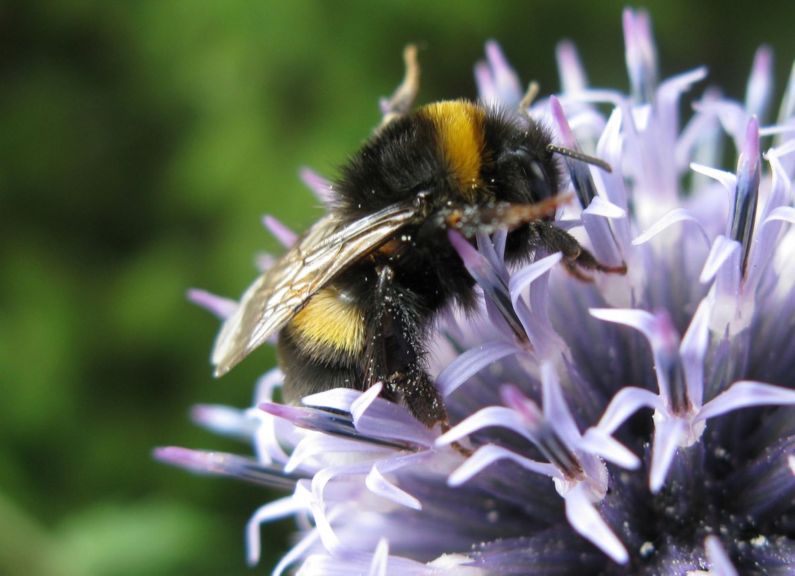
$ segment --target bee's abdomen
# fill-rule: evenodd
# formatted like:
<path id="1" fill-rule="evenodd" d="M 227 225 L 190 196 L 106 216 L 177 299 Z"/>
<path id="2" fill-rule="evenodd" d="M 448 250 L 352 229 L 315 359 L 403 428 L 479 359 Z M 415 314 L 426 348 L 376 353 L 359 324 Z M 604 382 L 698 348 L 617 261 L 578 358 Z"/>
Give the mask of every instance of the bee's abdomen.
<path id="1" fill-rule="evenodd" d="M 365 339 L 365 319 L 360 306 L 343 291 L 332 285 L 318 291 L 281 331 L 278 343 L 279 364 L 285 374 L 283 393 L 287 402 L 297 402 L 305 395 L 340 387 L 362 389 L 361 378 L 356 367 L 364 353 Z"/>

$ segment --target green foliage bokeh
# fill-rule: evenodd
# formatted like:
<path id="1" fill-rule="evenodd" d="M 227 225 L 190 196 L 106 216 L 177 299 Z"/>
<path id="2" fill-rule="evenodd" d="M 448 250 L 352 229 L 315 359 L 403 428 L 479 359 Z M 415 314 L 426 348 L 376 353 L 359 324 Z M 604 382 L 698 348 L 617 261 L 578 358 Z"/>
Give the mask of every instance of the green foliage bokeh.
<path id="1" fill-rule="evenodd" d="M 185 290 L 193 285 L 235 297 L 253 277 L 256 251 L 278 249 L 260 228 L 259 215 L 270 212 L 299 231 L 321 213 L 310 193 L 297 180 L 298 167 L 306 164 L 329 176 L 378 122 L 377 98 L 390 92 L 401 77 L 400 49 L 411 40 L 422 44 L 423 100 L 475 95 L 472 68 L 488 38 L 498 39 L 523 80 L 537 79 L 545 92 L 557 90 L 553 46 L 564 36 L 576 41 L 593 84 L 626 89 L 620 2 L 407 2 L 290 2 L 142 0 L 134 2 L 76 0 L 60 2 L 13 2 L 0 5 L 0 443 L 0 574 L 53 575 L 246 574 L 242 531 L 250 512 L 273 495 L 260 488 L 227 480 L 196 477 L 153 461 L 152 448 L 170 444 L 246 452 L 248 448 L 199 430 L 189 422 L 189 408 L 197 402 L 247 406 L 256 376 L 275 361 L 265 349 L 220 382 L 211 377 L 207 358 L 218 322 L 185 301 Z M 764 41 L 776 48 L 778 87 L 782 86 L 794 54 L 791 36 L 793 10 L 788 2 L 768 2 L 763 10 L 732 10 L 724 1 L 649 3 L 665 76 L 708 62 L 712 81 L 741 98 L 755 48 Z M 288 543 L 289 522 L 269 529 L 261 572 L 265 573 Z"/>

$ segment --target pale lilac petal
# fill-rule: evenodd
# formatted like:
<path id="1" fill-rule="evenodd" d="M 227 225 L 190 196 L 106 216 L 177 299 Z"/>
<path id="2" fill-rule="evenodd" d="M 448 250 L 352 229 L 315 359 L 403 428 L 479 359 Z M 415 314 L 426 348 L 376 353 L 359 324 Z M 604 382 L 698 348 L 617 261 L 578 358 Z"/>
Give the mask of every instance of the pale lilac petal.
<path id="1" fill-rule="evenodd" d="M 296 431 L 292 424 L 281 419 L 268 416 L 259 417 L 260 425 L 256 432 L 254 446 L 259 460 L 269 463 L 276 462 L 285 463 L 289 457 L 282 444 L 279 432 L 285 429 Z M 257 380 L 254 397 L 254 407 L 248 410 L 254 413 L 255 418 L 260 414 L 257 406 L 263 403 L 273 402 L 275 391 L 283 386 L 284 375 L 278 367 L 267 372 Z"/>
<path id="2" fill-rule="evenodd" d="M 492 242 L 488 235 L 481 233 L 476 234 L 478 250 L 476 250 L 457 232 L 451 230 L 448 234 L 451 242 L 461 258 L 469 272 L 483 291 L 486 298 L 486 309 L 490 319 L 497 325 L 507 324 L 520 341 L 524 341 L 528 338 L 528 334 L 523 325 L 519 314 L 522 311 L 511 306 L 507 283 L 508 279 L 508 272 L 502 259 L 502 255 L 497 252 L 497 248 Z"/>
<path id="3" fill-rule="evenodd" d="M 416 510 L 421 510 L 422 508 L 420 501 L 397 486 L 384 477 L 376 462 L 366 477 L 365 481 L 366 487 L 374 493 L 400 505 Z"/>
<path id="4" fill-rule="evenodd" d="M 299 172 L 299 177 L 303 182 L 325 206 L 331 205 L 335 198 L 332 183 L 318 174 L 318 173 L 311 169 L 306 167 L 302 167 Z"/>
<path id="5" fill-rule="evenodd" d="M 186 449 L 181 447 L 168 446 L 155 449 L 153 454 L 156 459 L 183 467 L 199 473 L 212 473 L 216 467 L 216 463 L 219 453 Z"/>
<path id="6" fill-rule="evenodd" d="M 715 576 L 740 576 L 734 567 L 728 555 L 721 544 L 719 538 L 714 535 L 710 535 L 705 540 L 705 550 L 710 563 L 710 575 Z"/>
<path id="7" fill-rule="evenodd" d="M 623 26 L 625 41 L 625 52 L 626 62 L 632 86 L 632 93 L 635 99 L 640 102 L 647 102 L 652 100 L 657 81 L 657 69 L 656 52 L 651 34 L 650 21 L 646 12 L 640 11 L 636 12 L 630 9 L 625 9 L 623 13 Z"/>
<path id="8" fill-rule="evenodd" d="M 573 134 L 567 120 L 561 104 L 558 98 L 551 96 L 549 102 L 551 114 L 557 128 L 560 139 L 563 146 L 572 149 L 578 149 L 578 145 L 576 139 Z"/>
<path id="9" fill-rule="evenodd" d="M 746 89 L 745 104 L 746 111 L 751 115 L 755 115 L 764 119 L 772 93 L 773 81 L 773 54 L 772 50 L 769 46 L 763 45 L 757 51 L 755 55 L 751 73 Z"/>
<path id="10" fill-rule="evenodd" d="M 721 100 L 714 106 L 721 124 L 726 133 L 731 136 L 737 149 L 742 149 L 742 142 L 746 127 L 750 116 L 745 109 L 745 107 L 736 102 L 727 100 Z"/>
<path id="11" fill-rule="evenodd" d="M 740 245 L 737 241 L 729 239 L 721 235 L 714 240 L 710 252 L 704 264 L 699 280 L 702 283 L 709 283 L 718 273 L 721 268 L 733 257 L 739 257 Z"/>
<path id="12" fill-rule="evenodd" d="M 493 341 L 485 343 L 462 354 L 437 377 L 436 385 L 441 395 L 446 398 L 459 387 L 484 368 L 507 356 L 522 353 L 522 349 L 511 343 L 503 341 Z"/>
<path id="13" fill-rule="evenodd" d="M 787 206 L 780 206 L 771 212 L 763 223 L 763 226 L 769 222 L 784 222 L 792 224 L 795 224 L 795 208 Z"/>
<path id="14" fill-rule="evenodd" d="M 711 166 L 722 163 L 719 152 L 723 135 L 721 131 L 714 105 L 721 97 L 719 91 L 713 88 L 707 88 L 700 100 L 693 105 L 695 115 L 689 120 L 677 140 L 675 154 L 677 168 L 683 169 L 688 166 L 691 161 L 701 165 Z M 702 182 L 694 180 L 694 188 Z"/>
<path id="15" fill-rule="evenodd" d="M 581 440 L 577 443 L 577 448 L 598 456 L 607 461 L 627 469 L 638 469 L 642 461 L 636 455 L 622 444 L 598 428 L 590 428 L 586 432 Z"/>
<path id="16" fill-rule="evenodd" d="M 340 454 L 348 456 L 365 457 L 371 458 L 385 453 L 385 447 L 324 434 L 312 434 L 304 437 L 293 450 L 288 461 L 284 466 L 285 472 L 291 473 L 307 464 L 311 467 L 317 467 L 312 462 L 327 462 L 330 454 Z"/>
<path id="17" fill-rule="evenodd" d="M 432 446 L 434 442 L 434 436 L 432 431 L 421 423 L 404 407 L 379 397 L 372 402 L 368 408 L 354 417 L 354 424 L 358 432 L 369 438 L 378 438 L 420 448 L 426 448 Z"/>
<path id="18" fill-rule="evenodd" d="M 498 97 L 502 103 L 508 106 L 515 105 L 520 101 L 523 92 L 518 77 L 509 64 L 502 51 L 498 43 L 494 41 L 488 41 L 485 47 L 487 60 L 491 68 Z"/>
<path id="19" fill-rule="evenodd" d="M 360 419 L 365 412 L 369 409 L 379 396 L 383 389 L 382 383 L 378 382 L 360 395 L 359 397 L 350 404 L 350 412 L 355 423 Z"/>
<path id="20" fill-rule="evenodd" d="M 291 248 L 295 243 L 297 241 L 298 235 L 277 219 L 271 215 L 264 215 L 262 221 L 264 226 L 274 237 L 280 244 L 286 248 Z"/>
<path id="21" fill-rule="evenodd" d="M 234 313 L 238 306 L 236 301 L 218 296 L 206 291 L 199 289 L 190 289 L 187 293 L 188 300 L 197 305 L 209 311 L 220 319 L 224 320 L 230 317 Z"/>
<path id="22" fill-rule="evenodd" d="M 347 552 L 341 555 L 315 554 L 308 556 L 295 576 L 348 576 L 368 574 L 373 564 L 374 556 L 370 554 L 354 553 Z M 439 576 L 446 573 L 444 569 L 436 569 L 427 564 L 403 557 L 388 554 L 385 565 L 390 569 L 388 573 L 403 576 Z M 471 573 L 465 568 L 456 566 L 454 569 L 463 576 Z M 476 571 L 471 576 L 479 576 Z"/>
<path id="23" fill-rule="evenodd" d="M 242 410 L 220 405 L 197 405 L 191 409 L 191 417 L 193 421 L 205 428 L 218 434 L 233 437 L 249 440 L 254 436 L 259 424 Z"/>
<path id="24" fill-rule="evenodd" d="M 534 438 L 526 422 L 516 410 L 500 406 L 488 406 L 479 410 L 448 430 L 435 441 L 437 446 L 447 445 L 457 441 L 481 429 L 491 427 L 500 427 L 509 429 L 532 442 Z"/>
<path id="25" fill-rule="evenodd" d="M 740 381 L 735 383 L 730 387 L 705 404 L 699 412 L 697 418 L 699 420 L 706 420 L 738 409 L 750 407 L 770 405 L 785 406 L 795 405 L 795 390 L 753 381 Z"/>
<path id="26" fill-rule="evenodd" d="M 476 64 L 474 70 L 479 100 L 488 105 L 493 106 L 499 102 L 497 90 L 489 65 L 486 62 L 482 61 Z"/>
<path id="27" fill-rule="evenodd" d="M 393 441 L 419 446 L 429 446 L 433 444 L 433 436 L 430 430 L 421 424 L 403 407 L 378 397 L 377 393 L 382 385 L 378 384 L 363 393 L 352 389 L 338 388 L 304 397 L 302 402 L 310 406 L 330 408 L 351 413 L 353 426 L 363 437 Z"/>
<path id="28" fill-rule="evenodd" d="M 711 244 L 709 237 L 701 222 L 688 210 L 683 208 L 677 208 L 668 212 L 643 233 L 632 240 L 632 244 L 636 246 L 641 245 L 651 240 L 668 228 L 673 225 L 682 222 L 686 222 L 695 224 L 697 229 L 707 245 Z"/>
<path id="29" fill-rule="evenodd" d="M 507 229 L 499 229 L 493 234 L 492 239 L 492 244 L 496 255 L 501 262 L 503 261 L 507 241 L 508 233 Z"/>
<path id="30" fill-rule="evenodd" d="M 626 218 L 626 211 L 622 208 L 601 197 L 597 196 L 592 201 L 588 208 L 585 211 L 585 213 L 609 219 Z"/>
<path id="31" fill-rule="evenodd" d="M 782 158 L 795 152 L 795 138 L 786 145 L 770 150 L 764 155 L 769 164 L 772 174 L 772 180 L 770 188 L 770 192 L 763 208 L 762 215 L 763 219 L 776 209 L 790 204 L 791 192 L 792 187 L 790 178 L 785 169 L 782 163 Z"/>
<path id="32" fill-rule="evenodd" d="M 254 406 L 260 403 L 273 401 L 275 392 L 282 387 L 284 380 L 284 375 L 280 368 L 276 367 L 268 371 L 257 380 L 254 396 Z"/>
<path id="33" fill-rule="evenodd" d="M 499 460 L 510 460 L 530 471 L 553 478 L 560 478 L 560 473 L 553 465 L 532 460 L 496 445 L 487 445 L 480 448 L 448 477 L 448 485 L 455 487 L 464 484 L 483 470 Z"/>
<path id="34" fill-rule="evenodd" d="M 779 240 L 783 232 L 784 227 L 788 224 L 795 224 L 795 208 L 788 206 L 779 206 L 769 212 L 762 222 L 756 235 L 747 275 L 746 285 L 751 289 L 755 288 L 761 280 L 766 268 L 776 254 Z"/>
<path id="35" fill-rule="evenodd" d="M 595 181 L 600 193 L 611 203 L 624 210 L 627 208 L 627 193 L 622 168 L 623 136 L 621 132 L 623 120 L 623 110 L 619 107 L 615 107 L 611 113 L 597 144 L 596 151 L 597 157 L 601 158 L 608 162 L 614 170 L 610 174 L 600 170 L 596 171 Z"/>
<path id="36" fill-rule="evenodd" d="M 743 266 L 745 266 L 750 248 L 758 202 L 761 164 L 759 137 L 759 126 L 757 118 L 752 116 L 747 125 L 743 146 L 738 163 L 737 178 L 737 186 L 734 197 L 734 209 L 732 219 L 731 237 L 743 245 Z"/>
<path id="37" fill-rule="evenodd" d="M 624 260 L 620 244 L 616 238 L 611 220 L 624 219 L 627 213 L 621 208 L 596 195 L 582 214 L 582 220 L 591 242 L 594 254 L 604 264 L 619 266 Z"/>
<path id="38" fill-rule="evenodd" d="M 231 477 L 265 486 L 282 489 L 292 489 L 301 478 L 301 475 L 293 475 L 278 467 L 260 463 L 250 457 L 222 452 L 184 449 L 180 447 L 162 447 L 154 450 L 154 457 L 158 460 L 196 473 Z"/>
<path id="39" fill-rule="evenodd" d="M 679 118 L 680 102 L 682 94 L 690 89 L 692 85 L 704 79 L 708 73 L 704 66 L 679 74 L 663 82 L 658 89 L 656 97 L 656 113 L 655 124 L 656 152 L 664 159 L 667 166 L 676 168 L 676 147 L 679 125 Z M 669 168 L 660 174 L 671 180 L 665 186 L 676 188 L 675 177 L 677 172 Z"/>
<path id="40" fill-rule="evenodd" d="M 648 390 L 634 387 L 624 387 L 615 394 L 596 427 L 601 434 L 611 435 L 629 418 L 642 408 L 651 408 L 658 411 L 663 410 L 664 406 L 659 396 Z"/>
<path id="41" fill-rule="evenodd" d="M 353 389 L 345 388 L 337 388 L 309 395 L 302 398 L 302 404 L 313 407 L 328 408 L 349 412 L 354 402 L 360 397 L 362 393 Z"/>
<path id="42" fill-rule="evenodd" d="M 255 258 L 255 266 L 257 270 L 261 273 L 266 272 L 271 269 L 278 259 L 269 253 L 259 253 Z"/>
<path id="43" fill-rule="evenodd" d="M 587 208 L 596 194 L 596 189 L 591 173 L 591 167 L 580 161 L 564 156 L 563 163 L 569 175 L 569 180 L 575 189 L 581 208 Z M 550 96 L 549 101 L 550 111 L 557 130 L 560 143 L 565 147 L 572 150 L 579 151 L 580 147 L 570 127 L 560 102 L 555 96 Z"/>
<path id="44" fill-rule="evenodd" d="M 790 74 L 782 103 L 779 111 L 778 124 L 784 124 L 795 115 L 795 63 L 793 63 L 790 70 Z"/>
<path id="45" fill-rule="evenodd" d="M 345 509 L 344 501 L 341 506 L 334 506 L 334 502 L 325 500 L 326 487 L 334 480 L 350 478 L 363 477 L 369 470 L 369 463 L 361 463 L 353 465 L 321 468 L 311 480 L 311 498 L 310 502 L 311 510 L 319 536 L 325 548 L 331 552 L 338 550 L 342 545 L 339 537 L 331 525 Z M 357 478 L 357 482 L 361 479 Z"/>
<path id="46" fill-rule="evenodd" d="M 544 362 L 541 367 L 542 393 L 544 418 L 549 422 L 560 437 L 572 446 L 579 441 L 581 435 L 564 397 L 555 367 L 552 362 Z"/>
<path id="47" fill-rule="evenodd" d="M 642 333 L 651 341 L 656 337 L 657 327 L 657 322 L 654 315 L 644 310 L 638 309 L 606 309 L 592 308 L 588 311 L 592 316 L 605 321 L 625 325 L 634 328 Z"/>
<path id="48" fill-rule="evenodd" d="M 490 271 L 491 267 L 488 261 L 461 233 L 454 229 L 449 229 L 447 235 L 449 240 L 467 268 L 473 275 L 476 279 Z"/>
<path id="49" fill-rule="evenodd" d="M 506 230 L 495 233 L 495 241 L 485 233 L 479 232 L 476 234 L 477 250 L 493 269 L 496 274 L 507 282 L 508 277 L 508 273 L 504 263 L 504 250 L 507 239 Z M 497 246 L 496 241 L 499 241 L 501 245 Z"/>
<path id="50" fill-rule="evenodd" d="M 498 305 L 502 299 L 500 293 L 506 291 L 505 280 L 487 257 L 473 246 L 458 231 L 450 229 L 448 233 L 448 238 L 470 274 L 482 288 L 487 295 Z M 513 311 L 506 311 L 508 315 Z"/>
<path id="51" fill-rule="evenodd" d="M 699 305 L 683 338 L 680 346 L 680 350 L 687 388 L 688 397 L 695 407 L 700 407 L 703 399 L 703 384 L 704 360 L 709 342 L 709 325 L 712 308 L 712 302 L 705 298 Z"/>
<path id="52" fill-rule="evenodd" d="M 655 422 L 655 426 L 649 486 L 652 492 L 657 493 L 662 487 L 678 447 L 682 444 L 685 437 L 687 426 L 686 422 L 680 418 L 660 418 Z"/>
<path id="53" fill-rule="evenodd" d="M 311 430 L 321 430 L 327 432 L 341 432 L 345 430 L 350 431 L 353 427 L 352 422 L 341 422 L 332 412 L 318 409 L 310 409 L 277 403 L 269 402 L 265 402 L 258 405 L 259 409 L 266 413 L 290 422 L 299 427 Z"/>
<path id="54" fill-rule="evenodd" d="M 561 252 L 556 253 L 541 259 L 526 267 L 511 276 L 509 286 L 512 300 L 515 306 L 523 294 L 524 290 L 536 280 L 551 270 L 562 258 Z"/>
<path id="55" fill-rule="evenodd" d="M 557 66 L 560 76 L 561 92 L 566 93 L 577 93 L 582 91 L 586 88 L 588 83 L 586 75 L 575 46 L 571 41 L 561 41 L 556 48 L 556 54 Z"/>
<path id="56" fill-rule="evenodd" d="M 582 536 L 591 542 L 616 562 L 620 564 L 626 564 L 629 558 L 627 551 L 625 547 L 602 518 L 591 502 L 587 488 L 584 484 L 580 483 L 567 493 L 564 498 L 567 518 L 572 527 Z"/>
<path id="57" fill-rule="evenodd" d="M 535 433 L 539 431 L 544 425 L 549 423 L 541 409 L 535 401 L 527 397 L 517 386 L 510 384 L 505 384 L 500 389 L 500 395 L 505 405 L 514 410 L 517 414 L 521 416 L 521 420 L 524 424 L 531 440 L 535 438 Z"/>
<path id="58" fill-rule="evenodd" d="M 760 126 L 759 131 L 760 137 L 774 136 L 789 135 L 795 133 L 795 126 L 790 122 L 789 124 L 781 125 Z"/>
<path id="59" fill-rule="evenodd" d="M 387 571 L 389 555 L 389 544 L 387 538 L 381 538 L 378 543 L 374 552 L 372 561 L 367 576 L 387 576 Z"/>
<path id="60" fill-rule="evenodd" d="M 307 531 L 303 537 L 282 557 L 272 572 L 270 576 L 279 576 L 292 565 L 305 556 L 308 551 L 317 545 L 320 538 L 320 533 L 316 530 L 312 529 Z"/>
<path id="61" fill-rule="evenodd" d="M 292 515 L 305 508 L 305 505 L 296 499 L 292 495 L 271 502 L 259 508 L 251 517 L 246 526 L 247 559 L 250 566 L 256 565 L 259 561 L 261 553 L 260 528 L 262 524 L 283 518 Z"/>
<path id="62" fill-rule="evenodd" d="M 736 187 L 737 179 L 735 173 L 717 169 L 696 163 L 690 163 L 690 168 L 695 172 L 704 175 L 718 182 L 729 192 L 733 194 Z"/>

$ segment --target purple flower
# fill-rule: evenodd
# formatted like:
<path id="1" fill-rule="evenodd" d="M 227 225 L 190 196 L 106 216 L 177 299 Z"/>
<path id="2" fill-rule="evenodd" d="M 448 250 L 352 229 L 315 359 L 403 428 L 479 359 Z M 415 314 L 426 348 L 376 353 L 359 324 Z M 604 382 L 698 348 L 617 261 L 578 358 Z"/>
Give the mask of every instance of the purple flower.
<path id="1" fill-rule="evenodd" d="M 228 475 L 287 490 L 288 496 L 260 507 L 248 524 L 248 559 L 258 561 L 261 524 L 283 517 L 295 517 L 299 538 L 273 572 L 296 568 L 299 574 L 722 574 L 791 574 L 795 563 L 795 315 L 795 211 L 791 182 L 795 169 L 795 76 L 790 80 L 778 119 L 770 123 L 772 53 L 764 46 L 756 55 L 744 103 L 705 90 L 683 126 L 679 119 L 680 97 L 708 76 L 702 67 L 658 83 L 657 57 L 648 15 L 626 10 L 624 28 L 631 95 L 589 86 L 572 43 L 561 44 L 557 52 L 562 93 L 534 102 L 528 113 L 553 128 L 561 145 L 595 155 L 611 164 L 611 173 L 567 158 L 564 164 L 577 202 L 559 210 L 558 225 L 577 235 L 603 264 L 628 267 L 626 276 L 597 275 L 590 284 L 566 275 L 558 254 L 536 254 L 533 261 L 513 270 L 503 260 L 506 234 L 478 235 L 476 248 L 454 231 L 448 236 L 479 287 L 480 307 L 475 315 L 452 310 L 437 321 L 429 367 L 454 425 L 444 433 L 424 427 L 404 408 L 380 398 L 380 384 L 364 392 L 337 389 L 304 398 L 301 407 L 274 402 L 283 375 L 277 368 L 260 379 L 253 408 L 197 407 L 194 416 L 200 424 L 253 442 L 254 457 L 167 448 L 157 450 L 160 459 L 200 472 Z M 522 99 L 521 83 L 494 42 L 474 70 L 481 99 L 490 105 L 516 106 Z M 236 303 L 195 290 L 191 298 L 223 318 L 233 312 Z M 330 197 L 330 183 L 308 170 L 301 177 L 326 202 Z M 264 223 L 287 246 L 296 236 L 269 216 Z M 718 165 L 727 151 L 738 156 L 736 171 L 726 171 Z"/>

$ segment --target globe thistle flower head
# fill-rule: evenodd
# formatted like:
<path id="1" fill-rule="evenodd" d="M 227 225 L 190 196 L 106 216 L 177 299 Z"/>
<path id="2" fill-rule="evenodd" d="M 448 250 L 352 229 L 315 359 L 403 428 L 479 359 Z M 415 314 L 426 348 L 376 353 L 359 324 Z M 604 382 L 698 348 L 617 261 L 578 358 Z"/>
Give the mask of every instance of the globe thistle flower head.
<path id="1" fill-rule="evenodd" d="M 791 179 L 795 170 L 795 73 L 790 80 L 775 124 L 765 124 L 772 101 L 772 51 L 764 46 L 756 53 L 744 102 L 734 101 L 707 87 L 682 125 L 680 97 L 708 77 L 703 67 L 660 81 L 649 15 L 627 9 L 622 17 L 631 94 L 591 87 L 572 43 L 561 43 L 556 52 L 562 92 L 531 102 L 498 45 L 490 41 L 474 72 L 480 98 L 487 106 L 522 109 L 554 132 L 557 145 L 600 159 L 589 164 L 568 156 L 560 160 L 573 201 L 559 208 L 555 225 L 576 235 L 606 270 L 626 274 L 585 274 L 567 267 L 564 257 L 538 249 L 529 261 L 513 267 L 504 262 L 507 233 L 477 234 L 474 243 L 454 230 L 447 237 L 477 285 L 477 310 L 450 309 L 436 319 L 430 339 L 429 371 L 446 406 L 451 427 L 428 429 L 403 406 L 381 398 L 382 383 L 364 391 L 337 389 L 307 396 L 296 406 L 277 403 L 283 374 L 276 368 L 261 378 L 249 410 L 201 405 L 193 418 L 207 428 L 252 442 L 254 456 L 213 453 L 171 447 L 157 450 L 159 459 L 199 472 L 226 475 L 286 490 L 289 494 L 256 510 L 247 528 L 248 560 L 259 561 L 261 524 L 290 517 L 297 523 L 297 541 L 272 571 L 277 575 L 292 567 L 300 574 L 522 574 L 791 574 L 795 563 L 795 350 L 790 344 L 795 323 L 795 231 Z M 236 302 L 194 290 L 189 297 L 223 319 L 233 313 Z M 327 206 L 334 202 L 331 183 L 306 169 L 300 176 Z M 297 236 L 270 216 L 263 223 L 285 246 L 293 245 Z M 728 150 L 738 157 L 729 171 L 720 165 Z M 273 260 L 262 256 L 257 263 L 266 270 Z"/>

